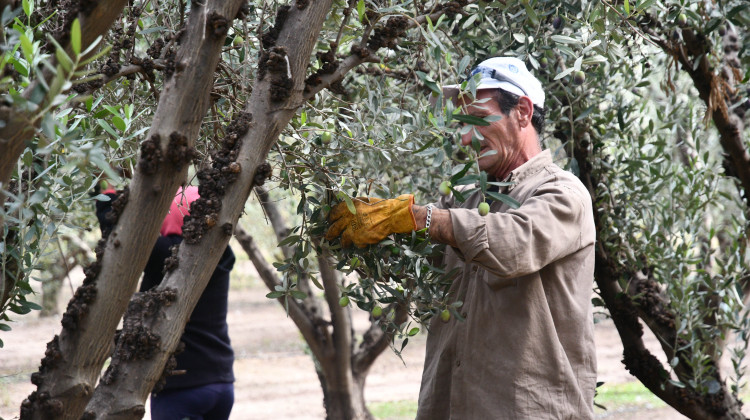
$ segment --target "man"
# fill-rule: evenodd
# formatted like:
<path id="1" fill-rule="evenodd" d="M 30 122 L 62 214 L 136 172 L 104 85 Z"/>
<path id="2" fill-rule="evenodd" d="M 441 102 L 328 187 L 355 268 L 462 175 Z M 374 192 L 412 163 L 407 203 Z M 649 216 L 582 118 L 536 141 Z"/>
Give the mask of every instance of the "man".
<path id="1" fill-rule="evenodd" d="M 217 420 L 228 419 L 234 402 L 233 371 L 234 354 L 230 342 L 226 320 L 230 274 L 236 259 L 231 249 L 227 246 L 213 274 L 190 316 L 181 339 L 184 344 L 184 350 L 176 355 L 175 375 L 168 377 L 163 388 L 151 396 L 151 418 L 155 420 L 212 419 Z M 182 242 L 183 217 L 189 214 L 189 205 L 199 197 L 197 186 L 179 189 L 164 220 L 158 237 L 146 266 L 139 291 L 144 292 L 160 284 L 163 278 L 165 262 L 172 254 L 171 247 Z M 110 197 L 111 201 L 97 201 L 97 214 L 103 233 L 112 228 L 112 224 L 106 216 L 116 196 L 114 189 L 109 189 L 103 192 Z"/>
<path id="2" fill-rule="evenodd" d="M 468 114 L 480 117 L 494 115 L 502 117 L 489 125 L 473 127 L 483 135 L 478 166 L 497 180 L 513 183 L 499 191 L 522 203 L 516 210 L 498 201 L 490 203 L 490 214 L 483 216 L 476 210 L 483 197 L 479 191 L 460 204 L 450 196 L 433 205 L 415 206 L 411 194 L 388 200 L 355 200 L 356 216 L 340 205 L 331 210 L 328 240 L 341 235 L 342 243 L 360 246 L 377 243 L 390 233 L 403 233 L 426 228 L 431 241 L 448 244 L 443 261 L 446 270 L 460 269 L 450 288 L 450 299 L 464 302 L 460 310 L 465 322 L 453 319 L 444 324 L 434 317 L 429 329 L 417 419 L 593 419 L 593 401 L 596 379 L 596 365 L 590 297 L 593 278 L 595 232 L 590 195 L 578 179 L 553 163 L 549 150 L 542 151 L 539 140 L 544 117 L 544 94 L 540 82 L 516 58 L 498 57 L 483 61 L 471 74 L 481 74 L 474 102 L 462 96 L 454 99 Z M 472 131 L 461 137 L 462 145 L 471 144 Z M 445 88 L 446 97 L 455 94 L 458 88 L 451 86 Z"/>

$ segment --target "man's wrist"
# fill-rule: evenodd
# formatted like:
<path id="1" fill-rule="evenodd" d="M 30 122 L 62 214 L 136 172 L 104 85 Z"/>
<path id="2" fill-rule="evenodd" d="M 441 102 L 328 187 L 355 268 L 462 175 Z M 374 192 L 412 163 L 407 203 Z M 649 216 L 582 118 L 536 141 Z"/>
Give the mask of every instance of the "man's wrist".
<path id="1" fill-rule="evenodd" d="M 453 229 L 450 211 L 445 209 L 434 208 L 431 216 L 430 233 L 430 240 L 434 243 L 442 243 L 457 247 Z M 427 207 L 415 205 L 412 208 L 415 218 L 416 226 L 416 230 L 420 230 L 426 228 L 427 211 Z"/>
<path id="2" fill-rule="evenodd" d="M 413 205 L 412 209 L 414 216 L 416 224 L 416 230 L 418 231 L 424 229 L 426 225 L 427 208 L 425 206 Z"/>

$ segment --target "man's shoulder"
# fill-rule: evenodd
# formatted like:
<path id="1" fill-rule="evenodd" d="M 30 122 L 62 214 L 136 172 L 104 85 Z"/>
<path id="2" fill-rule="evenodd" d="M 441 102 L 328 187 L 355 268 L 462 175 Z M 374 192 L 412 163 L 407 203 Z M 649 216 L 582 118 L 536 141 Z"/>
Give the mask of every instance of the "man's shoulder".
<path id="1" fill-rule="evenodd" d="M 564 169 L 555 163 L 551 162 L 544 167 L 543 182 L 555 182 L 574 185 L 578 188 L 586 190 L 586 188 L 578 177 L 574 173 L 569 170 Z"/>
<path id="2" fill-rule="evenodd" d="M 592 207 L 591 194 L 580 179 L 575 174 L 568 170 L 562 168 L 556 164 L 552 163 L 544 169 L 546 174 L 543 181 L 538 184 L 537 189 L 540 190 L 546 185 L 560 192 L 569 197 L 574 196 L 578 198 L 576 201 L 580 203 L 584 211 L 589 211 Z"/>

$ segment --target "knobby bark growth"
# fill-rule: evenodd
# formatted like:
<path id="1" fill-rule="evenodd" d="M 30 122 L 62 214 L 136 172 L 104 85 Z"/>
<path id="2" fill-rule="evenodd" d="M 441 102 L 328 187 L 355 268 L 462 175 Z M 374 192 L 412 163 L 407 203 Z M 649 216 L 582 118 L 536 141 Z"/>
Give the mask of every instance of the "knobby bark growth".
<path id="1" fill-rule="evenodd" d="M 235 0 L 227 2 L 210 2 L 192 7 L 177 55 L 168 74 L 150 130 L 142 144 L 134 178 L 113 205 L 116 226 L 96 247 L 97 261 L 85 270 L 86 278 L 65 311 L 62 332 L 51 341 L 39 370 L 31 380 L 38 388 L 22 403 L 22 418 L 93 418 L 103 416 L 138 418 L 143 415 L 146 396 L 162 376 L 171 373 L 167 362 L 175 351 L 181 332 L 228 240 L 253 186 L 261 185 L 271 172 L 264 159 L 274 142 L 300 106 L 314 94 L 340 80 L 351 67 L 371 59 L 379 48 L 395 45 L 399 36 L 426 17 L 411 21 L 399 18 L 375 30 L 374 41 L 364 36 L 361 47 L 338 72 L 322 74 L 313 84 L 305 83 L 305 73 L 320 30 L 332 4 L 328 0 L 309 8 L 307 2 L 299 2 L 295 8 L 284 8 L 286 14 L 265 39 L 256 83 L 244 111 L 235 116 L 234 124 L 209 167 L 199 172 L 201 198 L 194 205 L 184 228 L 185 240 L 176 255 L 177 264 L 156 290 L 131 297 L 177 186 L 185 181 L 186 169 L 194 155 L 193 149 L 207 104 L 215 70 L 230 21 L 237 15 L 243 1 Z M 362 372 L 355 380 L 361 390 L 366 369 L 375 357 L 355 357 L 352 370 L 334 366 L 330 352 L 319 356 L 328 366 L 325 380 L 333 402 L 345 395 L 357 401 L 349 407 L 365 407 L 360 393 L 350 388 L 352 374 Z M 10 123 L 4 128 L 15 137 L 5 143 L 16 145 L 33 134 L 17 130 Z M 344 350 L 352 342 L 343 334 L 333 334 L 337 349 Z M 113 353 L 111 339 L 123 312 L 126 316 Z M 336 275 L 327 264 L 322 264 L 331 282 L 327 287 L 334 292 Z M 337 310 L 335 323 L 347 331 L 348 318 Z M 111 355 L 112 362 L 94 391 L 103 363 Z M 89 26 L 84 24 L 84 40 L 91 39 Z M 333 414 L 343 419 L 348 413 Z"/>
<path id="2" fill-rule="evenodd" d="M 261 184 L 270 175 L 270 167 L 264 160 L 273 143 L 301 104 L 301 92 L 309 58 L 331 3 L 325 2 L 309 8 L 294 8 L 289 11 L 283 26 L 277 23 L 277 36 L 273 47 L 268 50 L 260 65 L 265 65 L 265 77 L 259 77 L 243 112 L 235 117 L 234 130 L 229 130 L 220 150 L 214 154 L 210 167 L 201 170 L 198 175 L 200 198 L 191 208 L 191 213 L 183 228 L 184 241 L 177 252 L 177 267 L 166 274 L 161 284 L 153 290 L 155 296 L 174 295 L 172 304 L 163 306 L 145 320 L 149 333 L 159 339 L 147 358 L 127 357 L 127 351 L 115 352 L 112 361 L 120 374 L 114 380 L 101 383 L 86 411 L 95 416 L 137 410 L 162 374 L 165 366 L 178 344 L 182 329 L 195 305 L 228 241 L 253 187 Z M 209 4 L 208 16 L 235 16 L 240 3 L 235 1 L 233 13 Z M 121 396 L 129 393 L 134 396 L 126 401 L 112 401 L 114 395 Z M 167 97 L 166 90 L 162 95 L 161 102 Z"/>
<path id="3" fill-rule="evenodd" d="M 311 54 L 332 4 L 330 0 L 310 6 L 305 2 L 297 2 L 294 7 L 282 6 L 272 29 L 262 37 L 265 50 L 261 53 L 257 79 L 244 109 L 229 126 L 220 150 L 214 152 L 210 165 L 198 172 L 200 198 L 191 207 L 191 215 L 186 217 L 183 229 L 184 241 L 175 255 L 177 263 L 150 296 L 136 296 L 131 305 L 136 307 L 125 316 L 125 325 L 146 326 L 151 349 L 145 357 L 129 357 L 128 342 L 118 342 L 111 363 L 116 374 L 106 373 L 86 411 L 90 417 L 118 413 L 126 417 L 137 417 L 147 396 L 159 378 L 170 373 L 168 361 L 177 347 L 182 329 L 208 281 L 212 271 L 228 241 L 252 189 L 263 184 L 272 169 L 265 161 L 265 157 L 280 134 L 300 107 L 315 93 L 341 80 L 347 72 L 325 74 L 311 86 L 305 78 Z M 332 332 L 331 347 L 319 351 L 320 362 L 326 364 L 325 389 L 330 391 L 331 418 L 364 418 L 367 414 L 361 393 L 367 369 L 389 341 L 377 340 L 380 351 L 360 354 L 354 358 L 352 367 L 340 366 L 335 361 L 350 358 L 351 332 L 350 319 L 338 305 L 337 274 L 326 261 L 320 260 L 322 277 L 329 280 L 325 285 L 327 302 L 333 309 L 332 322 L 340 327 L 342 333 Z M 367 54 L 353 52 L 349 69 L 364 62 L 380 48 L 393 44 L 410 28 L 427 18 L 420 17 L 414 21 L 396 18 L 397 30 L 374 33 L 386 43 L 375 45 L 362 41 Z M 144 167 L 151 167 L 155 159 L 145 153 L 150 147 L 141 151 L 141 161 Z M 153 307 L 142 299 L 164 302 L 155 312 L 135 309 Z M 224 16 L 235 16 L 231 13 L 205 12 L 214 17 L 212 28 Z M 121 216 L 117 227 L 111 236 L 136 222 L 131 219 L 124 224 Z M 151 183 L 166 191 L 164 178 L 157 178 Z M 168 95 L 166 88 L 160 100 L 160 105 Z M 383 28 L 392 23 L 390 19 L 378 27 Z M 135 178 L 130 190 L 132 194 L 137 185 Z M 121 238 L 123 246 L 133 242 Z M 129 323 L 130 312 L 137 320 Z"/>

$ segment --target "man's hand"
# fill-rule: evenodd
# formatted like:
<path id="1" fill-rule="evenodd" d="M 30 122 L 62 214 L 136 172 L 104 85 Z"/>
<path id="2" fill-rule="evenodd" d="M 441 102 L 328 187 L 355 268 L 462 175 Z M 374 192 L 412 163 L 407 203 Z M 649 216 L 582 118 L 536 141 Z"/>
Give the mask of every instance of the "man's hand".
<path id="1" fill-rule="evenodd" d="M 361 248 L 367 245 L 376 244 L 392 233 L 408 233 L 416 230 L 416 224 L 412 208 L 414 201 L 413 195 L 409 194 L 392 199 L 355 198 L 353 202 L 357 213 L 353 215 L 344 202 L 338 204 L 330 211 L 329 218 L 330 227 L 325 237 L 329 241 L 341 235 L 342 246 L 347 247 L 353 244 Z"/>

